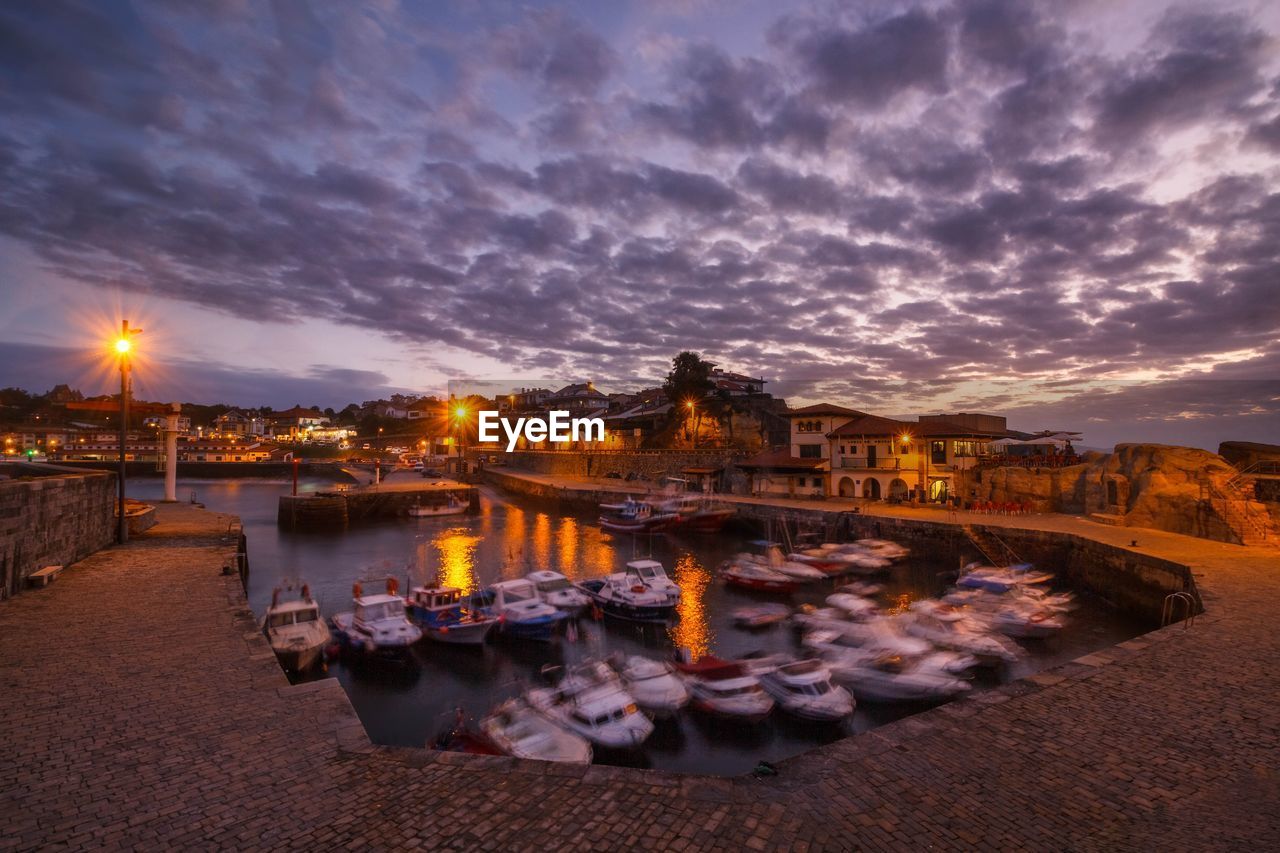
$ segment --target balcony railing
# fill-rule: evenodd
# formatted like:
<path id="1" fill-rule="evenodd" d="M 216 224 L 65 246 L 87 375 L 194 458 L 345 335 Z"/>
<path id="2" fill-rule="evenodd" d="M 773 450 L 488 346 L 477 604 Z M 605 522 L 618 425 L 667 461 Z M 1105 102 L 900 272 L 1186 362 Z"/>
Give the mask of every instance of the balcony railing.
<path id="1" fill-rule="evenodd" d="M 898 470 L 900 459 L 896 457 L 888 457 L 871 460 L 865 457 L 842 456 L 840 460 L 840 468 L 886 470 Z"/>

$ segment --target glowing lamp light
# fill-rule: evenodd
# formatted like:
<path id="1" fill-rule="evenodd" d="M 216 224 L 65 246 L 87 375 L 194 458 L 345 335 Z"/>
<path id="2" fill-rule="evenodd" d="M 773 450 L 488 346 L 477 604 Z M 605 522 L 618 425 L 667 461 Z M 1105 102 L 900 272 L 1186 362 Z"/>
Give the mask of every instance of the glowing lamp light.
<path id="1" fill-rule="evenodd" d="M 465 407 L 460 406 L 456 408 L 455 413 L 456 417 L 461 418 L 466 418 L 467 411 Z"/>
<path id="2" fill-rule="evenodd" d="M 115 341 L 115 350 L 121 354 L 126 354 L 131 351 L 132 347 L 131 341 L 126 338 L 120 338 Z"/>

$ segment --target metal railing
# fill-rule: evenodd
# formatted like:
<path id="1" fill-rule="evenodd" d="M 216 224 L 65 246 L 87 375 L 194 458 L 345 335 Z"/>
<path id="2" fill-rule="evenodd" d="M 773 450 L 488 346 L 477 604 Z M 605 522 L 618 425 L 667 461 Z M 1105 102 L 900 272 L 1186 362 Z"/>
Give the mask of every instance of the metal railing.
<path id="1" fill-rule="evenodd" d="M 1193 626 L 1197 614 L 1195 599 L 1190 593 L 1183 591 L 1171 593 L 1165 597 L 1162 609 L 1161 623 L 1162 627 L 1172 624 L 1176 620 L 1177 604 L 1181 603 L 1183 607 L 1183 615 L 1181 620 L 1184 625 L 1184 629 Z"/>

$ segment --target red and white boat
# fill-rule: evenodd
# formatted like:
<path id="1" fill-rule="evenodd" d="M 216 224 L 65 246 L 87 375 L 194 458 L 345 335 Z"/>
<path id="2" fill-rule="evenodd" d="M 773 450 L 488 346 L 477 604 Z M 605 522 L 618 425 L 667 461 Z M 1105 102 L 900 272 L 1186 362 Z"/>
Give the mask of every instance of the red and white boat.
<path id="1" fill-rule="evenodd" d="M 801 581 L 753 562 L 735 562 L 729 561 L 721 565 L 720 575 L 727 584 L 758 591 L 789 593 L 799 588 Z"/>
<path id="2" fill-rule="evenodd" d="M 651 533 L 666 529 L 680 520 L 678 514 L 657 509 L 647 502 L 628 501 L 619 508 L 599 517 L 599 523 L 602 528 L 611 532 L 622 533 Z"/>

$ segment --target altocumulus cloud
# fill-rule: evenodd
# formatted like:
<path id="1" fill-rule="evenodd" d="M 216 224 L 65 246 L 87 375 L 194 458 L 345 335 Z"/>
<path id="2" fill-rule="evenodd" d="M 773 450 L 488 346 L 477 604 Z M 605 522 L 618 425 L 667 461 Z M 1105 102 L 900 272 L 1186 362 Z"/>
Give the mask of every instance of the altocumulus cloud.
<path id="1" fill-rule="evenodd" d="M 355 324 L 410 343 L 447 346 L 533 372 L 654 373 L 676 348 L 694 347 L 742 369 L 815 378 L 879 377 L 904 383 L 941 377 L 1126 375 L 1130 373 L 1264 375 L 1280 358 L 1280 199 L 1275 158 L 1280 151 L 1276 16 L 1218 3 L 1195 12 L 1133 4 L 984 2 L 690 6 L 679 11 L 638 2 L 613 15 L 588 4 L 530 12 L 499 4 L 246 3 L 12 3 L 0 10 L 0 232 L 34 252 L 52 273 L 91 287 L 159 294 L 233 314 L 249 303 L 265 316 Z M 705 37 L 727 15 L 747 40 Z M 310 383 L 364 382 L 369 376 L 311 374 Z"/>

